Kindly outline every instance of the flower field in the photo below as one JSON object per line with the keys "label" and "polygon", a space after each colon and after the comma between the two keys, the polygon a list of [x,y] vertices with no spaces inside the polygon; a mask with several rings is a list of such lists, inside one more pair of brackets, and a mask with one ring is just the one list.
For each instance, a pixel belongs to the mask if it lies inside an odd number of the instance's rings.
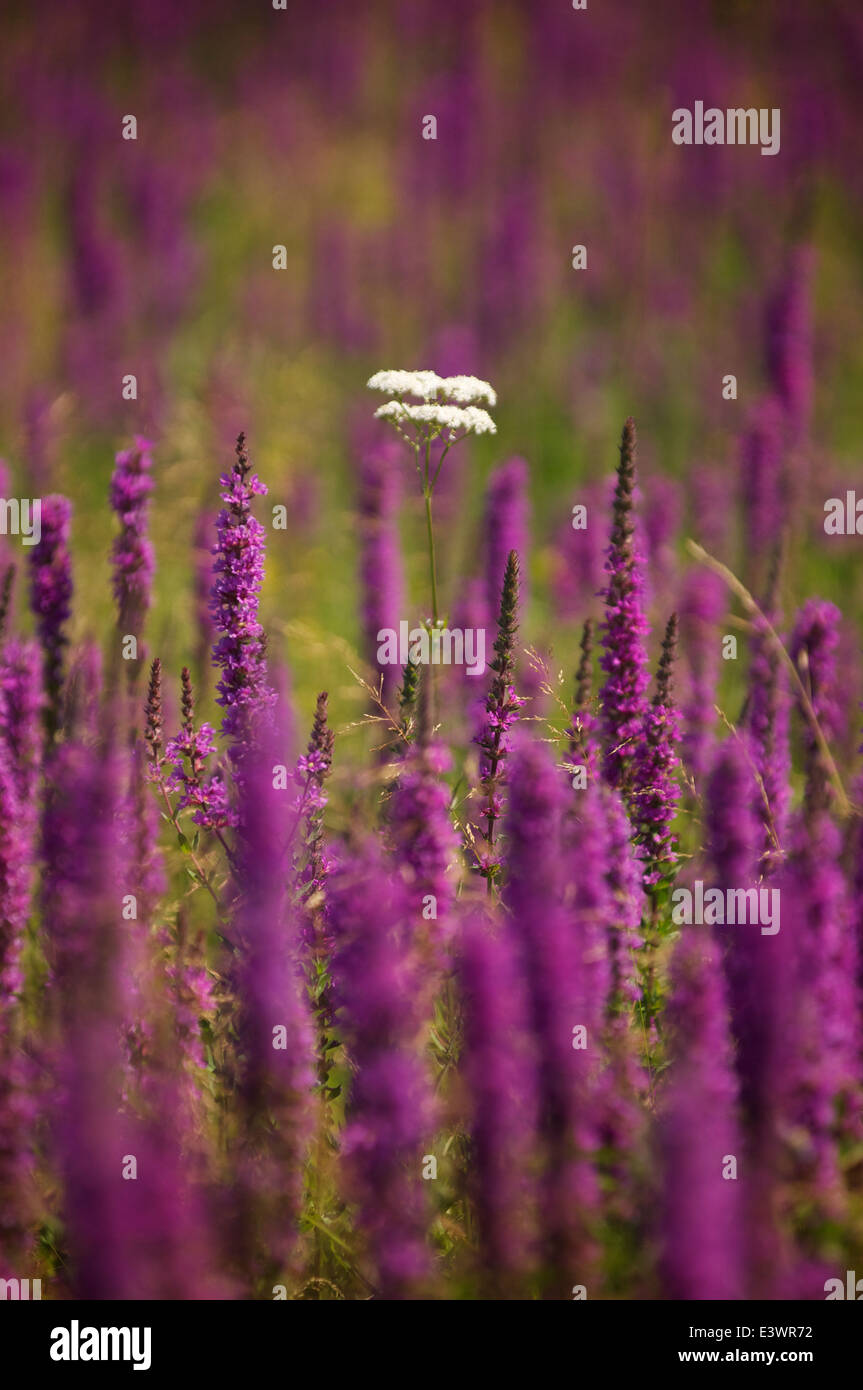
{"label": "flower field", "polygon": [[[863,1273],[863,491],[859,465],[863,202],[859,146],[863,19],[844,3],[610,6],[452,0],[240,6],[231,0],[152,0],[135,8],[90,0],[48,16],[13,2],[0,21],[0,1042],[0,1279],[53,1300],[827,1300]],[[693,107],[705,139],[673,140],[673,114]],[[706,139],[711,108],[728,114],[722,141]]]}

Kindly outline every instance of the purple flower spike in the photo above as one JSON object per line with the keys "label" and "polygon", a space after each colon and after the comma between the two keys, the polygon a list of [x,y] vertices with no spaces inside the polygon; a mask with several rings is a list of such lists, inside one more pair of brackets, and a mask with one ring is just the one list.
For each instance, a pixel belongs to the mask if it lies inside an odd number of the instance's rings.
{"label": "purple flower spike", "polygon": [[561,829],[563,787],[559,772],[542,745],[525,742],[519,745],[512,758],[509,814],[507,821],[507,877],[504,896],[519,943],[519,969],[528,983],[531,1026],[536,1038],[540,1065],[539,1124],[542,1158],[540,1213],[544,1293],[551,1298],[567,1297],[573,1282],[588,1283],[595,1259],[592,1225],[597,1213],[598,1193],[593,1158],[597,1144],[595,1117],[589,1100],[601,1041],[590,1021],[584,983],[585,943],[564,908]]}
{"label": "purple flower spike", "polygon": [[527,1026],[527,1005],[510,927],[505,922],[496,928],[477,916],[465,928],[459,969],[464,1003],[464,1072],[469,1096],[472,1150],[471,1189],[478,1225],[478,1259],[482,1296],[495,1299],[519,1296],[519,1281],[530,1268],[532,1253],[529,1242],[530,1190],[529,1157],[536,1119],[537,1072],[536,1061]]}
{"label": "purple flower spike", "polygon": [[[502,464],[491,474],[487,487],[483,528],[485,541],[485,597],[488,621],[492,622],[499,606],[501,577],[504,572],[509,552],[515,550],[521,558],[528,555],[528,500],[527,496],[528,468],[524,459],[515,457]],[[521,610],[525,610],[527,599],[526,587],[522,579],[520,595]]]}
{"label": "purple flower spike", "polygon": [[147,536],[149,498],[153,488],[151,443],[139,435],[132,448],[117,453],[110,489],[110,505],[117,514],[122,528],[114,543],[112,555],[113,588],[120,631],[139,635],[145,614],[150,605],[154,560],[152,547]]}
{"label": "purple flower spike", "polygon": [[793,438],[804,439],[810,426],[814,393],[813,336],[811,288],[815,265],[813,249],[802,244],[795,248],[783,280],[769,305],[767,314],[768,366],[771,378],[786,410]]}
{"label": "purple flower spike", "polygon": [[[787,1080],[787,1039],[796,1031],[788,1003],[793,994],[789,925],[784,921],[778,934],[763,934],[757,924],[716,928],[716,939],[724,953],[732,1035],[746,1141],[746,1159],[749,1177],[741,1198],[744,1207],[748,1296],[771,1297],[779,1286],[783,1251],[771,1194],[781,1161],[780,1136],[786,1111],[783,1099]],[[706,833],[709,885],[723,890],[757,888],[763,846],[762,799],[750,753],[743,739],[730,738],[721,748],[706,788]]]}
{"label": "purple flower spike", "polygon": [[386,1300],[421,1296],[429,1274],[429,1255],[425,1235],[427,1221],[422,1167],[432,1121],[431,1100],[417,1039],[421,1020],[416,1016],[417,982],[411,959],[402,946],[405,923],[412,914],[403,902],[401,885],[392,875],[375,845],[369,844],[330,879],[330,914],[336,946],[333,970],[335,996],[354,1067],[347,1111],[347,1127],[343,1148],[350,1191],[358,1205],[358,1221],[366,1237],[377,1293]]}
{"label": "purple flower spike", "polygon": [[226,507],[220,512],[217,525],[218,534],[213,567],[214,580],[211,606],[217,630],[223,634],[213,650],[213,661],[223,672],[218,684],[217,702],[226,709],[221,731],[231,742],[229,756],[236,765],[252,740],[254,720],[265,715],[277,698],[267,682],[265,633],[258,619],[259,596],[264,576],[264,527],[251,515],[252,497],[266,494],[266,488],[251,467],[245,447],[245,437],[242,433],[237,440],[235,464],[230,474],[221,475],[222,495]]}
{"label": "purple flower spike", "polygon": [[[397,630],[403,614],[403,574],[398,525],[400,482],[395,447],[389,445],[366,453],[362,459],[358,505],[359,516],[361,615],[367,653],[371,664],[375,665],[380,640],[378,634],[383,629]],[[377,668],[383,682],[383,699],[386,704],[392,697],[400,678],[398,666],[384,665]]]}
{"label": "purple flower spike", "polygon": [[[835,695],[836,673],[836,652],[839,642],[840,611],[831,603],[812,597],[801,609],[797,616],[790,642],[790,654],[797,667],[811,706],[825,740],[829,744],[841,734],[841,711]],[[798,692],[797,704],[801,714],[806,762],[806,805],[810,811],[819,809],[829,802],[829,775],[811,723],[805,712]]]}
{"label": "purple flower spike", "polygon": [[725,1000],[719,950],[711,935],[700,927],[685,928],[673,961],[672,995],[665,1015],[671,1051],[668,1086],[659,1114],[659,1140],[663,1166],[662,1233],[661,1270],[666,1298],[681,1300],[730,1299],[743,1297],[742,1246],[738,1193],[740,1182],[731,1176],[731,1164],[742,1165],[742,1151],[735,1110],[736,1092],[727,1028]]}
{"label": "purple flower spike", "polygon": [[490,664],[494,677],[486,702],[481,731],[474,740],[480,748],[479,773],[483,796],[480,813],[484,825],[478,837],[475,853],[479,871],[486,879],[490,894],[500,873],[500,860],[496,844],[496,826],[502,815],[504,771],[511,744],[511,729],[525,700],[516,694],[512,681],[515,657],[515,638],[518,625],[519,562],[516,552],[511,551],[508,558],[503,582],[494,659]]}
{"label": "purple flower spike", "polygon": [[314,1055],[311,1023],[299,963],[299,915],[288,900],[286,850],[293,817],[289,793],[274,774],[284,747],[274,728],[261,731],[261,746],[247,752],[240,770],[238,900],[233,922],[238,941],[237,991],[240,1003],[237,1031],[240,1060],[240,1084],[244,1130],[238,1181],[241,1222],[249,1246],[247,1264],[268,1278],[286,1268],[296,1243],[302,1195],[302,1175],[310,1139]]}
{"label": "purple flower spike", "polygon": [[45,719],[49,740],[53,738],[59,724],[60,703],[64,674],[64,652],[69,640],[65,628],[71,613],[71,600],[73,589],[68,542],[72,507],[67,498],[55,494],[45,498],[42,503],[41,538],[30,554],[31,574],[31,607],[36,617],[36,625],[43,652],[43,677],[47,700]]}
{"label": "purple flower spike", "polygon": [[[400,865],[407,896],[413,902],[416,922],[430,921],[430,945],[439,964],[446,962],[448,943],[453,931],[452,908],[456,883],[454,868],[457,859],[458,839],[449,813],[449,790],[442,776],[449,764],[448,753],[439,745],[412,745],[400,767],[400,773],[389,802],[389,824],[392,846]],[[433,918],[426,913],[425,908],[433,909]]]}
{"label": "purple flower spike", "polygon": [[786,518],[783,487],[783,420],[781,408],[775,399],[768,398],[757,405],[751,414],[743,441],[741,457],[741,475],[746,552],[752,559],[758,587],[764,577],[762,560],[769,555]]}
{"label": "purple flower spike", "polygon": [[602,592],[605,605],[605,618],[601,628],[603,647],[600,664],[607,677],[600,696],[605,747],[603,773],[610,785],[629,791],[636,746],[641,735],[647,686],[645,638],[650,630],[644,612],[644,562],[635,540],[636,439],[634,422],[629,418],[623,429],[613,511],[613,527],[605,565],[608,582]]}
{"label": "purple flower spike", "polygon": [[[768,631],[764,627],[761,619],[755,618],[746,719],[754,763],[761,781],[762,790],[757,805],[764,829],[762,873],[771,874],[781,861],[785,848],[790,800],[790,700],[785,666]],[[775,630],[776,618],[772,611],[766,615]]]}
{"label": "purple flower spike", "polygon": [[679,783],[674,774],[679,764],[676,749],[679,739],[679,714],[673,699],[672,680],[677,638],[677,615],[673,614],[667,625],[657,677],[656,694],[645,713],[643,737],[636,752],[631,799],[631,816],[640,855],[645,865],[644,876],[645,887],[652,888],[669,878],[676,860],[675,843],[671,828],[676,814],[680,793]]}

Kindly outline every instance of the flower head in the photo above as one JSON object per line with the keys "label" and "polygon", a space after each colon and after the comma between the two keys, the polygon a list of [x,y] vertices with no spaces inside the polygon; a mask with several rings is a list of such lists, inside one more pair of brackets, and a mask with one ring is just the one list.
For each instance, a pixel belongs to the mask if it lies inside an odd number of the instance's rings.
{"label": "flower head", "polygon": [[443,378],[430,371],[414,371],[392,370],[375,373],[367,382],[368,387],[398,397],[407,395],[425,401],[431,401],[439,398],[466,405],[482,401],[491,406],[497,405],[497,394],[488,382],[470,375],[459,375]]}
{"label": "flower head", "polygon": [[447,429],[453,437],[461,430],[461,438],[470,433],[496,433],[496,426],[486,411],[473,405],[465,407],[445,404],[433,404],[411,405],[393,399],[375,410],[375,418],[390,419],[396,424],[405,423],[430,427],[426,430],[418,432],[433,438]]}

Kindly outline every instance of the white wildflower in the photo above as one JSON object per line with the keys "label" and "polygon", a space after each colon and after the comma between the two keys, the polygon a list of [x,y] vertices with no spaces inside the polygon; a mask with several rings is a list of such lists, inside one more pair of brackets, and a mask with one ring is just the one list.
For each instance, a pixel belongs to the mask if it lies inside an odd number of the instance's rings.
{"label": "white wildflower", "polygon": [[470,375],[459,375],[443,378],[431,371],[412,371],[388,370],[375,373],[367,383],[368,387],[397,397],[408,396],[427,402],[440,398],[441,403],[450,402],[465,406],[481,402],[494,406],[497,402],[496,393],[488,382]]}
{"label": "white wildflower", "polygon": [[441,381],[441,393],[447,399],[462,405],[468,405],[482,400],[490,406],[495,406],[497,402],[496,393],[489,383],[476,377],[467,375],[459,375],[445,378]]}
{"label": "white wildflower", "polygon": [[467,434],[496,433],[496,426],[488,413],[484,410],[473,406],[463,407],[441,404],[410,405],[399,401],[389,401],[375,411],[376,418],[390,419],[397,424],[404,422],[421,426],[426,425],[432,427],[431,433],[445,429],[462,437]]}
{"label": "white wildflower", "polygon": [[367,382],[367,388],[381,391],[394,396],[412,396],[421,400],[430,400],[438,394],[443,384],[443,379],[431,371],[384,370],[374,374]]}

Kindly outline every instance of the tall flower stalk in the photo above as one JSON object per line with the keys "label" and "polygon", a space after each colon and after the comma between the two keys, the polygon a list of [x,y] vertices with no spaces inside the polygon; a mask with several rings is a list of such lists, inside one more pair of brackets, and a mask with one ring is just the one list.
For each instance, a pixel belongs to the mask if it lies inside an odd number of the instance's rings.
{"label": "tall flower stalk", "polygon": [[[153,489],[151,443],[142,437],[136,437],[133,447],[117,454],[109,494],[111,507],[119,518],[121,529],[114,542],[112,553],[113,589],[117,610],[118,627],[121,634],[130,633],[140,639],[144,617],[151,600],[151,588],[154,565],[153,550],[147,535],[149,497]],[[131,663],[132,668],[137,669],[137,663]]]}
{"label": "tall flower stalk", "polygon": [[276,694],[268,685],[266,663],[266,637],[258,616],[259,597],[264,575],[264,529],[250,511],[253,498],[268,491],[253,470],[245,447],[245,435],[241,433],[237,438],[235,462],[231,472],[221,476],[222,498],[226,505],[218,516],[211,606],[217,631],[222,634],[213,651],[213,661],[223,672],[218,684],[217,702],[225,709],[221,730],[229,741],[228,756],[236,769],[250,743],[253,720],[275,704]]}
{"label": "tall flower stalk", "polygon": [[600,664],[606,677],[600,696],[604,741],[603,774],[611,786],[630,792],[638,740],[641,736],[647,684],[645,640],[649,629],[644,610],[644,561],[636,540],[635,512],[636,482],[636,437],[634,421],[628,418],[623,429],[613,508],[613,526],[605,565],[608,581],[602,592],[605,605],[605,617],[601,627],[602,649]]}
{"label": "tall flower stalk", "polygon": [[[468,376],[443,378],[430,371],[396,371],[379,371],[368,380],[367,387],[384,392],[394,397],[376,410],[375,417],[390,421],[415,455],[425,507],[433,627],[438,627],[441,617],[439,603],[432,509],[433,492],[449,450],[471,434],[496,433],[496,427],[488,412],[474,403],[481,400],[494,407],[497,395],[487,382]],[[432,459],[433,445],[442,445],[439,457],[434,465]],[[403,397],[411,397],[422,404],[408,402]]]}
{"label": "tall flower stalk", "polygon": [[504,767],[511,747],[511,729],[525,700],[516,694],[512,681],[515,657],[515,639],[518,626],[519,563],[517,552],[509,553],[503,582],[494,660],[489,664],[494,675],[486,702],[482,729],[475,740],[480,749],[479,775],[482,798],[479,812],[481,825],[474,851],[479,872],[486,880],[489,896],[493,893],[500,871],[500,859],[497,849],[497,825],[503,813],[503,794]]}
{"label": "tall flower stalk", "polygon": [[51,495],[42,502],[41,537],[30,553],[31,577],[31,605],[43,653],[43,676],[46,699],[44,717],[49,744],[54,740],[60,723],[61,700],[64,677],[64,653],[69,641],[66,628],[71,612],[71,601],[73,589],[68,542],[72,505],[64,496]]}

